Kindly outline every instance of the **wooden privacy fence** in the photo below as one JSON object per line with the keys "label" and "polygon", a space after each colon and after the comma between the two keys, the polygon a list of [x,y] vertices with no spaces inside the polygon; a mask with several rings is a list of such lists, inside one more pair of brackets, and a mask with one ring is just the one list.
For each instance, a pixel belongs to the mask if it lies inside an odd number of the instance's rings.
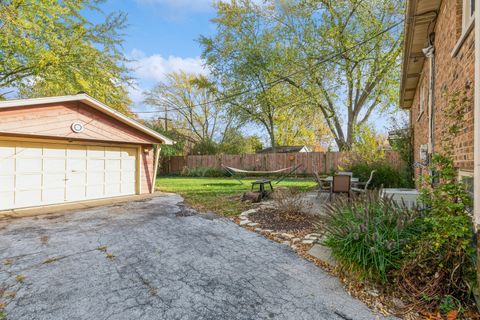
{"label": "wooden privacy fence", "polygon": [[[328,173],[339,168],[348,166],[348,152],[310,152],[308,153],[280,153],[258,154],[230,155],[200,155],[174,156],[163,158],[160,170],[161,174],[180,174],[185,167],[190,169],[205,168],[214,168],[221,169],[222,165],[253,171],[271,171],[293,166],[301,165],[296,174],[311,174],[314,172]],[[386,151],[385,154],[387,162],[395,168],[400,169],[404,164],[397,152],[393,151]]]}

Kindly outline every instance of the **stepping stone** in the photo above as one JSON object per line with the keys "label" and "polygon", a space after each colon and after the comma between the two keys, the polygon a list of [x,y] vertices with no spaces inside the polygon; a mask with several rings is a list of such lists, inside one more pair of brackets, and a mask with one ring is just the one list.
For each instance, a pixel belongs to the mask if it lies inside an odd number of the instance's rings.
{"label": "stepping stone", "polygon": [[251,222],[252,223],[248,223],[247,225],[253,227],[255,227],[259,225],[259,223]]}
{"label": "stepping stone", "polygon": [[306,240],[302,240],[302,244],[311,244],[315,241],[314,240],[310,239],[304,239]]}
{"label": "stepping stone", "polygon": [[318,238],[322,236],[321,234],[317,233],[312,233],[307,235],[306,236],[306,237],[310,237],[310,236]]}
{"label": "stepping stone", "polygon": [[251,209],[246,211],[245,211],[240,214],[240,216],[248,216],[250,214],[255,213],[258,211],[255,209]]}
{"label": "stepping stone", "polygon": [[330,248],[327,247],[319,244],[315,244],[307,253],[312,256],[324,262],[333,267],[335,267],[337,264],[334,258],[332,257]]}
{"label": "stepping stone", "polygon": [[285,238],[291,239],[295,237],[294,235],[286,233],[282,233],[281,236]]}
{"label": "stepping stone", "polygon": [[251,223],[251,221],[247,219],[248,220],[243,220],[238,223],[241,225],[245,225]]}

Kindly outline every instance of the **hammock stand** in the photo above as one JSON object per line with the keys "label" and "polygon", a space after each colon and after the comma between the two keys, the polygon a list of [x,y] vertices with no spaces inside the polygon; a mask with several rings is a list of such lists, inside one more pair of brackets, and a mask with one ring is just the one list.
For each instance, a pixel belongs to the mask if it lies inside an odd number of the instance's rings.
{"label": "hammock stand", "polygon": [[[299,168],[303,165],[299,163],[299,165],[271,171],[250,171],[222,165],[222,168],[231,175],[231,176],[242,184],[243,184],[243,181],[237,177],[239,173],[240,174],[245,174],[250,175],[261,174],[265,175],[276,174],[285,173],[281,175],[280,176],[280,177],[275,180],[275,184],[277,184],[284,180],[285,178],[289,176]],[[283,172],[288,172],[286,173]]]}

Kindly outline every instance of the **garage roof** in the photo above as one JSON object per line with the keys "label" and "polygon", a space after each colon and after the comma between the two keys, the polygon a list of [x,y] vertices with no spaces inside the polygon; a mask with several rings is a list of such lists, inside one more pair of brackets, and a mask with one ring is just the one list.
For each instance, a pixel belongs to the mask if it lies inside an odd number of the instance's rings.
{"label": "garage roof", "polygon": [[165,144],[170,145],[174,143],[172,140],[145,126],[125,115],[109,107],[103,103],[93,98],[86,94],[82,93],[81,94],[61,96],[14,100],[0,101],[0,108],[7,108],[20,107],[33,106],[45,104],[80,101],[108,115],[113,118],[154,138],[161,141]]}
{"label": "garage roof", "polygon": [[405,25],[405,40],[402,71],[402,75],[400,97],[400,106],[403,108],[410,108],[421,76],[425,59],[422,49],[428,46],[428,39],[429,33],[433,31],[435,22],[441,2],[441,0],[408,0],[407,3]]}

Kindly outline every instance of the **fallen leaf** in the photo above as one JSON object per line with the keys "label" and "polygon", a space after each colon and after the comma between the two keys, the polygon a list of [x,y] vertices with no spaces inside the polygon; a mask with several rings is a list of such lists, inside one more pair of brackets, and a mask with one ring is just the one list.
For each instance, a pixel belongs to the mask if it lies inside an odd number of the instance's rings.
{"label": "fallen leaf", "polygon": [[447,314],[447,320],[453,320],[457,319],[458,315],[458,311],[456,310],[450,310]]}

